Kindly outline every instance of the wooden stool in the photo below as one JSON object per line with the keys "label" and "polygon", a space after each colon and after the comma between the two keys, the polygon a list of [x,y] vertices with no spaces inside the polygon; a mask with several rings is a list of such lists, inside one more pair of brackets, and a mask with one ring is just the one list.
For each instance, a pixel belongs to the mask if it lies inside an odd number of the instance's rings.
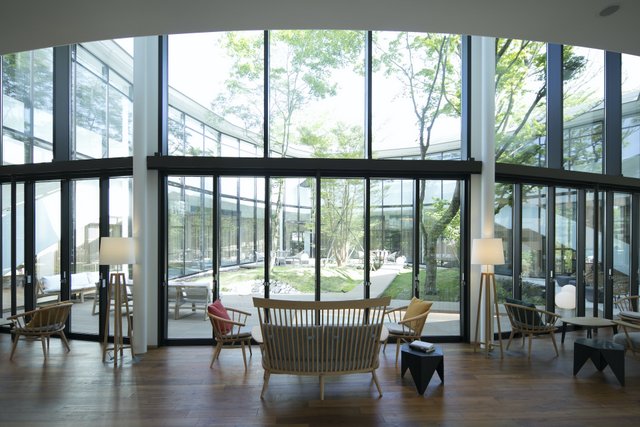
{"label": "wooden stool", "polygon": [[423,395],[434,373],[437,372],[440,378],[442,383],[444,383],[444,357],[440,347],[436,347],[434,351],[427,353],[421,351],[417,351],[410,348],[409,344],[403,344],[401,350],[401,377],[403,377],[407,369],[409,369],[419,394]]}

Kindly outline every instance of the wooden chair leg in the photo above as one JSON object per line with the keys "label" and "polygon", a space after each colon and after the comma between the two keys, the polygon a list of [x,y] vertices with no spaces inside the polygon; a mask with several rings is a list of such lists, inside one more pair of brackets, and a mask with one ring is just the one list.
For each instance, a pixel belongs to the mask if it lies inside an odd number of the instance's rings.
{"label": "wooden chair leg", "polygon": [[16,351],[17,343],[18,343],[20,334],[16,333],[12,344],[12,348],[10,356],[10,360],[12,360],[15,352]]}
{"label": "wooden chair leg", "polygon": [[218,357],[220,353],[222,347],[222,343],[220,342],[218,342],[214,351],[214,353],[210,364],[210,368],[212,368],[215,361]]}
{"label": "wooden chair leg", "polygon": [[383,352],[384,353],[385,353],[387,344],[388,338],[384,341]]}
{"label": "wooden chair leg", "polygon": [[324,376],[322,375],[319,376],[320,386],[320,400],[324,400]]}
{"label": "wooden chair leg", "polygon": [[41,337],[41,341],[44,355],[45,359],[47,356],[47,351],[48,347],[47,342],[48,337]]}
{"label": "wooden chair leg", "polygon": [[247,370],[246,354],[245,349],[245,342],[243,339],[241,342],[241,346],[245,371]]}
{"label": "wooden chair leg", "polygon": [[263,385],[263,386],[260,397],[262,400],[264,397],[264,395],[267,389],[270,376],[270,372],[266,370],[265,369],[263,380],[264,378]]}
{"label": "wooden chair leg", "polygon": [[375,384],[379,393],[379,397],[382,397],[382,391],[376,375],[375,371],[376,370],[372,371],[372,377]]}
{"label": "wooden chair leg", "polygon": [[403,341],[400,339],[399,338],[396,342],[396,354],[395,365],[397,368],[399,355],[400,348],[402,344]]}
{"label": "wooden chair leg", "polygon": [[506,348],[508,350],[513,338],[515,334],[515,332],[513,329],[510,334]]}
{"label": "wooden chair leg", "polygon": [[556,353],[556,357],[558,357],[559,356],[558,349],[556,344],[554,332],[552,330],[550,333],[552,342]]}
{"label": "wooden chair leg", "polygon": [[60,335],[62,341],[67,350],[67,352],[70,352],[70,348],[69,343],[66,337],[66,336],[63,331],[60,331],[59,335]]}
{"label": "wooden chair leg", "polygon": [[531,354],[532,340],[533,334],[529,334],[529,341],[528,356],[529,360],[531,358]]}

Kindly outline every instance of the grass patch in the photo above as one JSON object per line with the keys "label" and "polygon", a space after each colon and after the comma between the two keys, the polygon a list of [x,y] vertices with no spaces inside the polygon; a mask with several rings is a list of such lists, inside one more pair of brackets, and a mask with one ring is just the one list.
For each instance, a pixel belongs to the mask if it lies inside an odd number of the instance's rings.
{"label": "grass patch", "polygon": [[[438,294],[434,296],[428,296],[428,299],[442,301],[459,301],[459,290],[460,286],[459,273],[458,269],[449,269],[439,268],[437,272],[436,286]],[[408,300],[412,299],[413,278],[413,274],[411,270],[400,272],[385,290],[381,296],[388,296],[393,299]],[[421,289],[421,296],[424,296]]]}

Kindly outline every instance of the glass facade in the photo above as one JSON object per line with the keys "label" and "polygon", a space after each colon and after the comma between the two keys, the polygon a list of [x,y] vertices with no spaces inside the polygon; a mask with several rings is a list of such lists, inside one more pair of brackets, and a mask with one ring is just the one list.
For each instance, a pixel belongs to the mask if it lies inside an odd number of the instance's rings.
{"label": "glass facade", "polygon": [[[204,314],[207,304],[221,296],[226,304],[252,310],[251,297],[333,300],[389,295],[396,307],[416,296],[435,302],[424,331],[424,336],[464,338],[462,313],[469,298],[466,228],[474,213],[469,192],[468,149],[469,112],[469,37],[449,34],[328,30],[276,30],[209,33],[166,36],[167,54],[160,50],[166,69],[166,105],[158,106],[167,137],[157,145],[164,219],[158,240],[168,254],[160,269],[167,279],[152,287],[163,304],[159,325],[162,343],[185,339],[209,340],[212,332]],[[603,316],[617,297],[638,292],[633,260],[639,258],[632,234],[638,195],[633,184],[599,186],[608,147],[620,148],[619,164],[625,178],[640,178],[638,58],[621,54],[621,141],[605,141],[605,52],[519,40],[496,39],[495,126],[497,163],[538,167],[541,175],[532,180],[509,177],[496,185],[495,234],[505,242],[506,264],[496,267],[500,302],[510,295],[546,308]],[[54,56],[61,59],[59,47],[2,56],[2,166],[21,165],[26,172],[17,176],[2,175],[2,314],[68,297],[74,301],[70,333],[99,337],[101,330],[98,245],[100,235],[133,236],[133,179],[114,166],[113,158],[133,156],[133,51],[131,38],[60,47],[70,52],[68,76],[53,76]],[[54,176],[40,176],[33,163],[64,161],[77,165],[88,159],[101,159],[95,173],[74,165]],[[54,111],[54,96],[70,83],[69,111]],[[133,303],[133,265],[110,266],[125,273],[129,303]],[[553,49],[562,51],[562,72],[550,70]],[[54,153],[54,123],[70,123],[69,135],[59,134]],[[457,160],[461,169],[441,170],[434,160]],[[559,76],[563,93],[549,93],[554,72]],[[173,159],[188,156],[201,158],[185,166],[174,166]],[[560,181],[545,176],[545,167],[555,163]],[[578,288],[571,302],[558,297],[572,286]],[[563,115],[546,113],[551,103],[561,103]],[[590,173],[578,189],[573,171]],[[402,159],[404,167],[383,160]],[[381,173],[380,163],[393,165]],[[78,289],[83,274],[87,285]]]}

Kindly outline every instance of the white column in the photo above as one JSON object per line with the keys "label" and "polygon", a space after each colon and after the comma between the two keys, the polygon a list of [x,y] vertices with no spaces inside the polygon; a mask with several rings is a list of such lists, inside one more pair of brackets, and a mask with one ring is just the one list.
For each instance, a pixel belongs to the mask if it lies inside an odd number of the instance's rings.
{"label": "white column", "polygon": [[[480,176],[473,176],[471,182],[471,211],[480,214],[471,216],[471,238],[479,238],[494,237],[495,164],[495,39],[490,37],[477,37],[472,37],[471,102],[471,155],[477,160],[482,161],[482,172]],[[471,296],[470,307],[471,320],[470,331],[475,331],[475,321],[477,314],[480,279],[480,266],[472,265],[470,282]],[[484,340],[487,334],[491,334],[491,325],[480,324],[483,335],[479,339]],[[481,323],[485,317],[485,313],[481,313]],[[487,305],[483,301],[482,308]]]}
{"label": "white column", "polygon": [[158,247],[157,231],[158,227],[157,194],[158,176],[156,171],[148,171],[146,165],[147,155],[153,155],[158,146],[158,119],[159,115],[158,72],[158,60],[159,56],[158,37],[137,37],[134,42],[134,106],[133,125],[134,129],[133,172],[133,234],[136,244],[136,263],[133,269],[134,353],[145,353],[149,345],[157,346],[157,331]]}

